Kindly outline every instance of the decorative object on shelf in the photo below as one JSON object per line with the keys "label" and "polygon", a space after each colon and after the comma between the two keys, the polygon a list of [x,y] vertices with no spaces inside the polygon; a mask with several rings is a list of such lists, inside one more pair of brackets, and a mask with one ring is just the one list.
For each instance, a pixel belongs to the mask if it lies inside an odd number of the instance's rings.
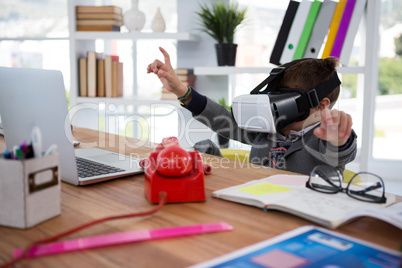
{"label": "decorative object on shelf", "polygon": [[[229,138],[219,135],[219,132],[218,134],[218,141],[220,148],[228,148],[229,146]],[[227,105],[225,98],[222,98],[218,100],[219,105],[220,104],[230,111],[231,109],[231,105]]]}
{"label": "decorative object on shelf", "polygon": [[123,25],[122,18],[122,8],[115,6],[76,6],[76,31],[120,31],[120,27]]}
{"label": "decorative object on shelf", "polygon": [[160,8],[159,6],[157,9],[157,11],[152,21],[152,23],[151,27],[154,33],[155,32],[164,32],[166,29],[165,21],[161,13]]}
{"label": "decorative object on shelf", "polygon": [[138,5],[138,0],[132,0],[132,8],[126,12],[125,11],[123,19],[124,21],[124,26],[125,24],[129,31],[137,31],[137,32],[141,31],[144,26],[146,18],[145,19],[145,14],[141,11],[139,10]]}
{"label": "decorative object on shelf", "polygon": [[218,65],[221,66],[234,66],[236,57],[237,48],[237,44],[234,44],[234,35],[238,27],[244,20],[248,9],[246,8],[240,10],[237,2],[227,3],[220,1],[216,2],[213,2],[209,8],[206,4],[200,4],[200,11],[195,13],[198,15],[199,23],[201,27],[201,31],[209,35],[218,42],[215,46],[217,55]]}

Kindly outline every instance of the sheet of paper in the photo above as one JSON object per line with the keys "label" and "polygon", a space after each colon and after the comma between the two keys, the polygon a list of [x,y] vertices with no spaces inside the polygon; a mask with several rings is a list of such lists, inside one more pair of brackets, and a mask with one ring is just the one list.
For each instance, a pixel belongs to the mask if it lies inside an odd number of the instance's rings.
{"label": "sheet of paper", "polygon": [[288,175],[282,174],[284,175],[276,175],[269,177],[269,182],[272,183],[280,185],[291,186],[300,186],[304,187],[309,177],[308,176],[298,175]]}
{"label": "sheet of paper", "polygon": [[263,182],[265,183],[262,183],[250,186],[244,187],[237,189],[240,191],[246,192],[255,195],[262,195],[276,193],[286,191],[290,191],[291,189],[289,188],[274,184],[267,182]]}

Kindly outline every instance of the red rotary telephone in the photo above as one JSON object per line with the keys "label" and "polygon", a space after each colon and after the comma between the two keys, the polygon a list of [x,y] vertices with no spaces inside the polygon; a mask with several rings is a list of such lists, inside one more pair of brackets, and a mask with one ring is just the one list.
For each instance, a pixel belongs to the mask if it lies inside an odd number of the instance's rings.
{"label": "red rotary telephone", "polygon": [[204,174],[210,174],[211,167],[202,163],[202,159],[198,151],[189,152],[180,147],[177,137],[164,138],[147,159],[141,160],[140,165],[144,168],[145,176],[145,194],[148,200],[152,203],[159,203],[159,192],[167,192],[167,203],[205,201]]}

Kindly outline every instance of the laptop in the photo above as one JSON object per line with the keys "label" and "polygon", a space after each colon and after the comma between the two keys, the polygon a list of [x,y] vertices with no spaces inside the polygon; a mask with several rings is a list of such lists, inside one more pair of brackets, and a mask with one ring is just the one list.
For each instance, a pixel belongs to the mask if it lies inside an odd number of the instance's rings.
{"label": "laptop", "polygon": [[[35,126],[39,127],[42,138],[42,151],[45,152],[51,145],[56,144],[60,159],[61,179],[68,183],[76,185],[85,185],[144,172],[139,165],[139,159],[96,148],[74,149],[66,96],[62,73],[60,71],[50,70],[19,68],[10,68],[0,67],[0,116],[7,148],[10,149],[24,141],[30,141],[32,130]],[[99,166],[99,169],[88,168],[88,165]],[[84,163],[77,164],[77,158]],[[77,167],[82,167],[80,173]]]}

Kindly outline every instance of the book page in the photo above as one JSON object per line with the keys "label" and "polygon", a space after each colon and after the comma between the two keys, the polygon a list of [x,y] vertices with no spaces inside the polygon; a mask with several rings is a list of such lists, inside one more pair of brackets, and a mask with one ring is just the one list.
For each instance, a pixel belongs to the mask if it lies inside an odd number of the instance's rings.
{"label": "book page", "polygon": [[[231,187],[216,191],[212,193],[213,197],[255,206],[262,208],[271,203],[280,200],[292,197],[299,188],[303,189],[308,176],[286,175],[275,175],[273,176],[248,182],[244,184]],[[283,182],[280,185],[279,182]]]}
{"label": "book page", "polygon": [[349,214],[345,219],[345,221],[348,221],[355,218],[359,217],[368,216],[382,220],[387,222],[402,230],[402,202],[400,202],[384,208],[372,207],[366,207],[360,210],[355,211]]}
{"label": "book page", "polygon": [[307,188],[303,191],[299,191],[299,193],[289,198],[272,203],[268,208],[283,210],[303,217],[326,226],[334,228],[342,222],[346,214],[359,208],[366,206],[367,204],[363,202],[355,200],[342,193],[332,194],[327,194],[316,192]]}

